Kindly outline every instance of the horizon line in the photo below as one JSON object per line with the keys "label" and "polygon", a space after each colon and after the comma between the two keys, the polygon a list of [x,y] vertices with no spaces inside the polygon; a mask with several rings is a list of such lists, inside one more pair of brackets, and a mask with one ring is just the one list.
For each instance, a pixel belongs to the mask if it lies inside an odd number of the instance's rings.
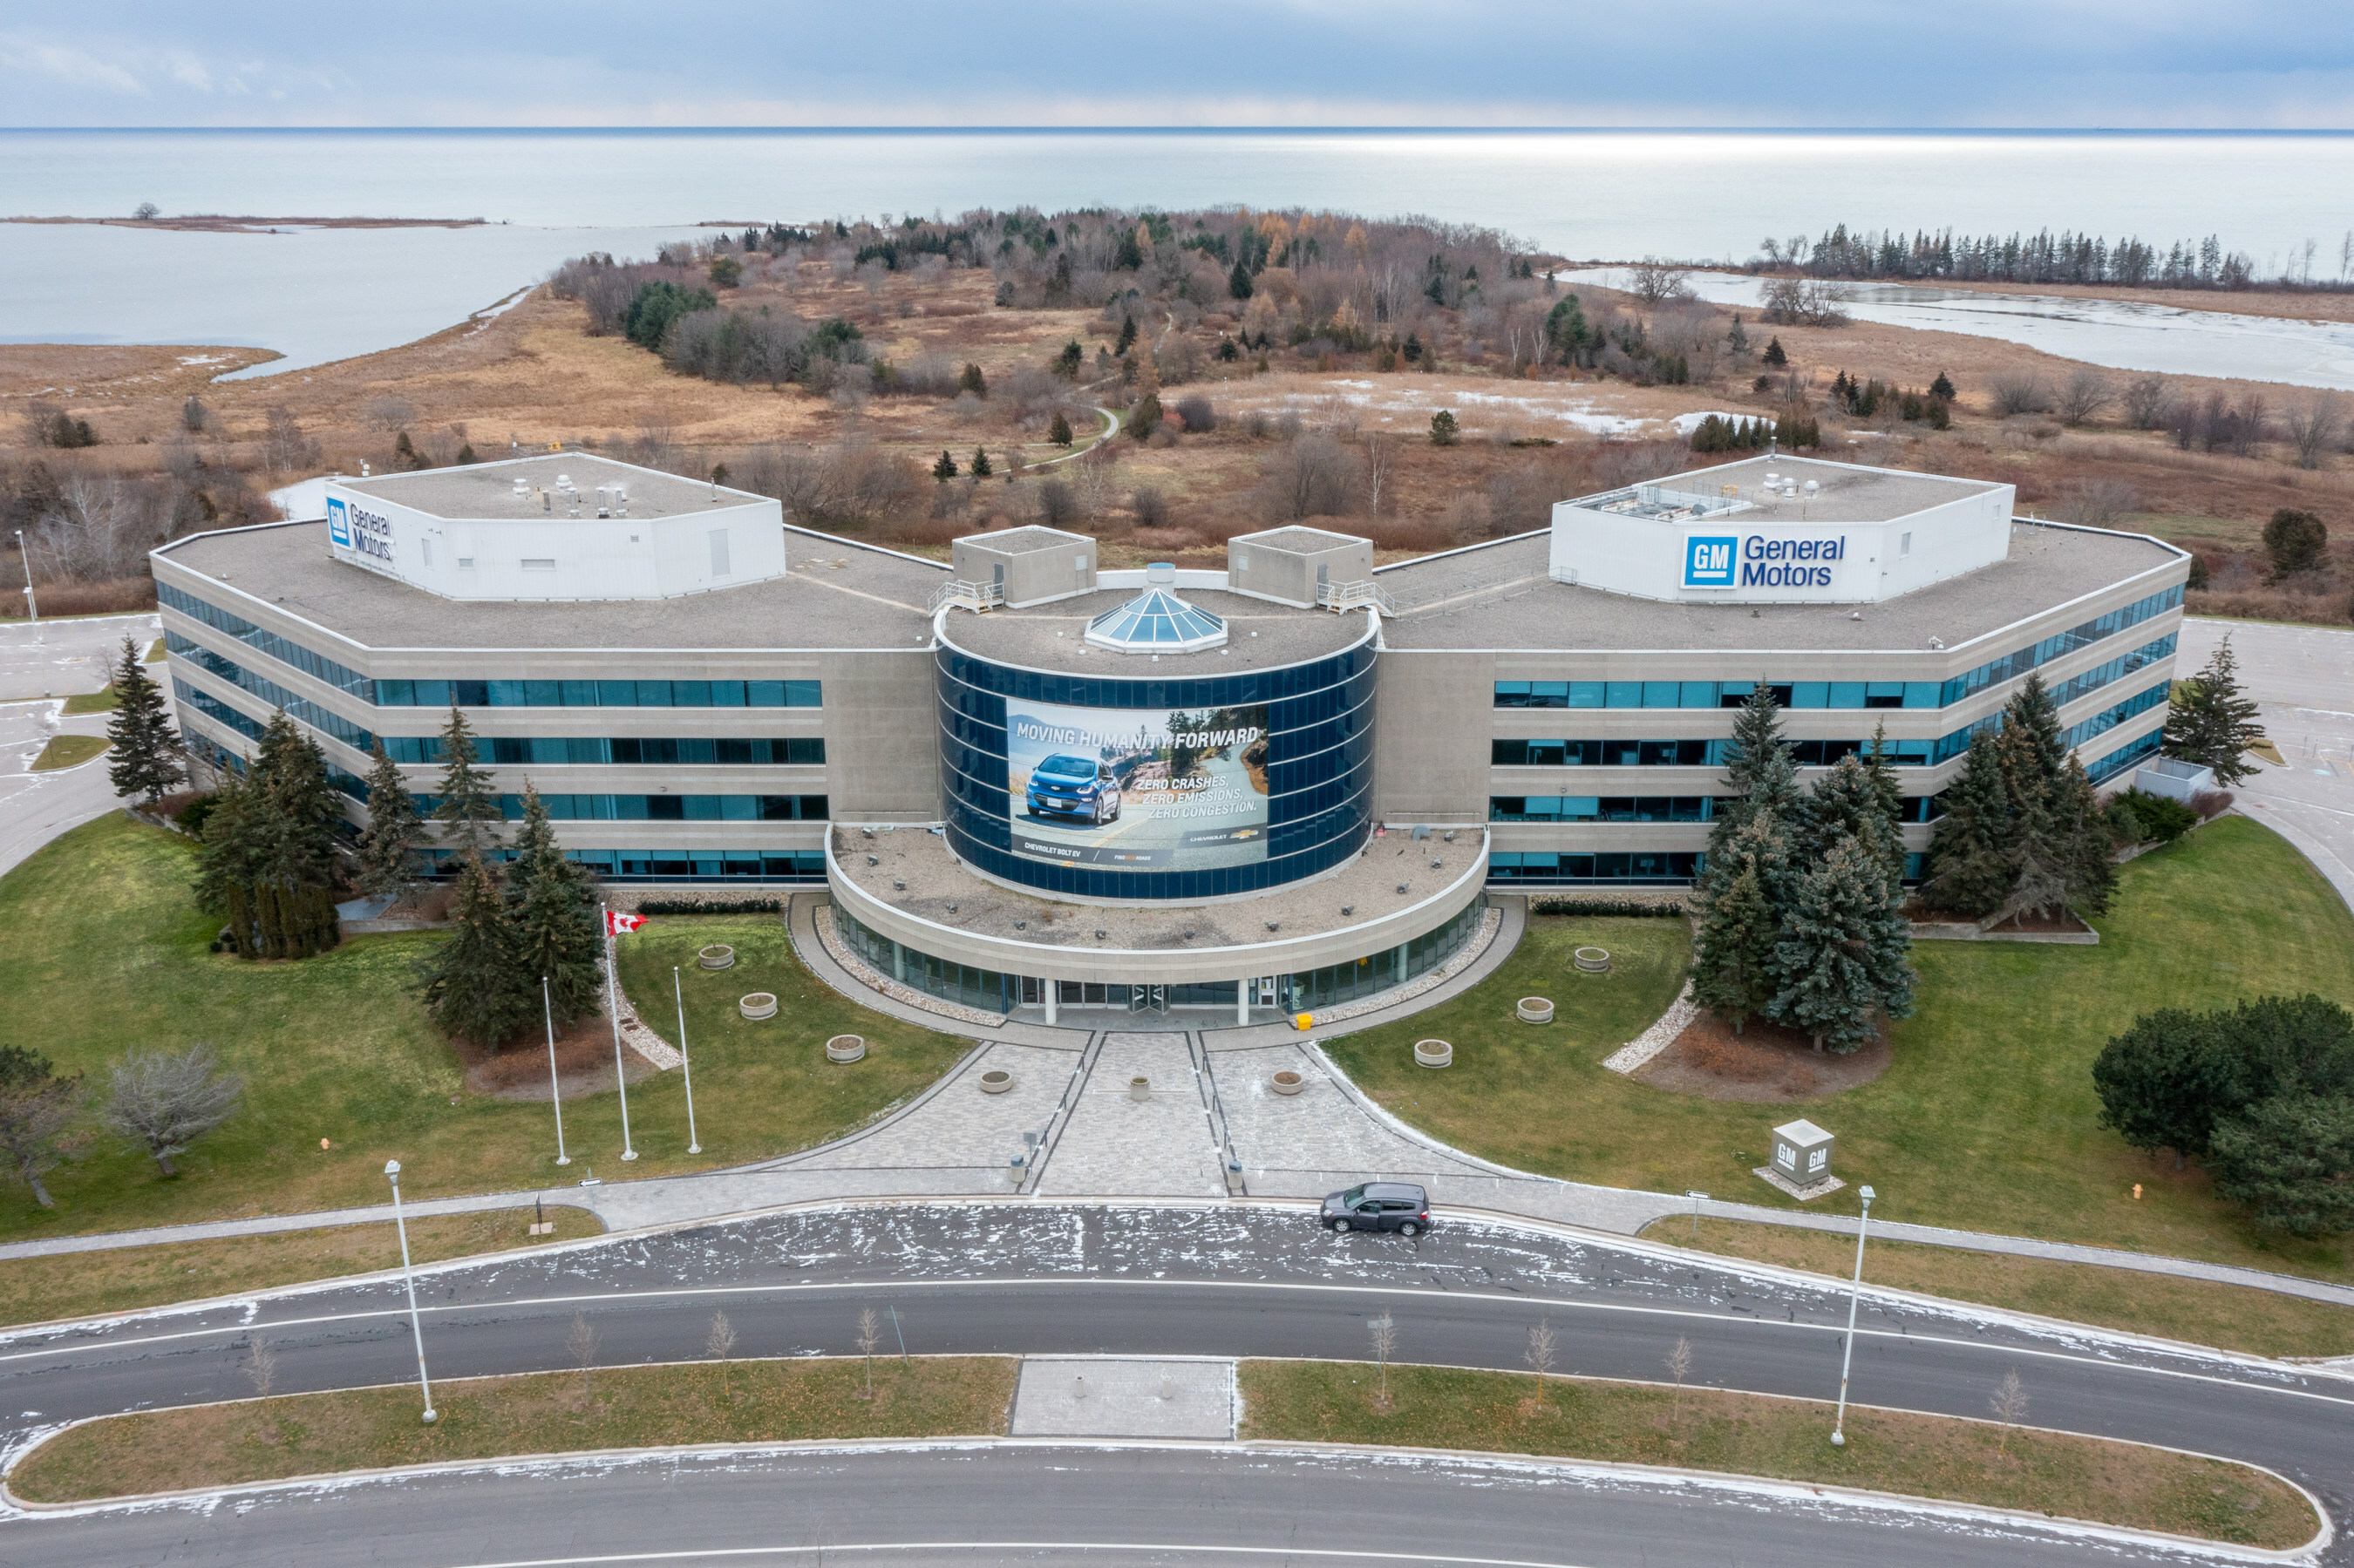
{"label": "horizon line", "polygon": [[1371,134],[1787,135],[2117,136],[2354,137],[2354,127],[1891,125],[1398,124],[1066,124],[960,123],[956,124],[711,124],[707,125],[552,124],[387,124],[0,125],[0,134],[162,133],[658,134],[1092,134],[1265,135]]}

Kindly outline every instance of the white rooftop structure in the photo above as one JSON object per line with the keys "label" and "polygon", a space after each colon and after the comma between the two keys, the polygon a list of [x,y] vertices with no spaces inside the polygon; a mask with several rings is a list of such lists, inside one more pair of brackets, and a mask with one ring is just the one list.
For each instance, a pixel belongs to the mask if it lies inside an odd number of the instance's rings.
{"label": "white rooftop structure", "polygon": [[1085,630],[1084,640],[1094,646],[1129,653],[1173,653],[1197,652],[1223,646],[1229,636],[1225,620],[1180,599],[1173,590],[1176,571],[1172,563],[1153,563],[1146,567],[1146,589],[1140,596],[1092,619]]}

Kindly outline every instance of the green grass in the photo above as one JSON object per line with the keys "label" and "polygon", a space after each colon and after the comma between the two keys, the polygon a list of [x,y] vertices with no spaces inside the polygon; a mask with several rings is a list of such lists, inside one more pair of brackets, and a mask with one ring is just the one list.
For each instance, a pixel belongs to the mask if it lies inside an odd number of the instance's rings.
{"label": "green grass", "polygon": [[[0,1263],[0,1325],[52,1321],[388,1269],[400,1264],[399,1242],[391,1222],[12,1259]],[[529,1235],[534,1209],[411,1217],[406,1224],[411,1258],[418,1263],[542,1245],[602,1234],[603,1225],[588,1210],[552,1205],[544,1211],[557,1230],[546,1237]]]}
{"label": "green grass", "polygon": [[[1006,1428],[1017,1362],[1009,1357],[925,1358],[907,1365],[878,1355],[873,1364],[873,1399],[864,1397],[865,1370],[858,1359],[749,1361],[708,1365],[627,1367],[435,1383],[436,1425],[420,1423],[417,1390],[407,1384],[112,1416],[75,1427],[29,1453],[7,1476],[9,1489],[26,1499],[51,1503],[239,1484],[356,1469],[538,1454],[683,1444],[1002,1435]],[[703,1355],[701,1344],[681,1344],[681,1358]]]}
{"label": "green grass", "polygon": [[[2354,1004],[2354,915],[2292,846],[2256,822],[2228,816],[2120,869],[2118,895],[2096,948],[1926,941],[1914,949],[1920,976],[1917,1013],[1895,1027],[1892,1066],[1874,1083],[1792,1107],[1711,1101],[1650,1088],[1602,1070],[1600,1060],[1665,1008],[1686,939],[1678,923],[1543,917],[1491,980],[1427,1014],[1331,1042],[1327,1049],[1370,1092],[1408,1120],[1455,1144],[1516,1166],[1578,1181],[1799,1207],[1750,1173],[1766,1160],[1770,1126],[1801,1113],[1839,1135],[1836,1167],[1850,1187],[1808,1208],[1853,1213],[1857,1185],[1877,1188],[1874,1217],[2058,1239],[2341,1279],[2352,1277],[2348,1237],[2304,1240],[2258,1229],[2213,1195],[2201,1171],[2136,1151],[2099,1127],[2090,1063],[2135,1015],[2158,1007],[2217,1008],[2256,994],[2315,992]],[[1593,941],[1632,961],[1612,987],[1590,987],[1569,968],[1569,948]],[[1554,997],[1563,1022],[1543,1031],[1511,1022],[1513,1000],[1527,993]],[[1410,1042],[1427,1033],[1454,1041],[1457,1065],[1440,1073],[1412,1066]]]}
{"label": "green grass", "polygon": [[[111,814],[63,835],[0,879],[0,932],[6,932],[10,1036],[101,1086],[110,1063],[132,1046],[211,1042],[248,1082],[245,1108],[181,1160],[182,1176],[164,1180],[152,1161],[97,1132],[84,1155],[48,1178],[58,1207],[42,1212],[22,1187],[0,1188],[0,1238],[83,1232],[384,1202],[386,1160],[402,1161],[404,1192],[415,1196],[571,1185],[591,1167],[607,1179],[702,1169],[790,1152],[854,1125],[955,1060],[966,1043],[874,1016],[820,986],[785,953],[776,920],[773,958],[741,971],[784,996],[788,1010],[758,1049],[715,1026],[695,1035],[701,1154],[689,1157],[680,1074],[664,1073],[631,1089],[629,1105],[639,1162],[623,1166],[617,1097],[610,1093],[567,1100],[564,1124],[574,1165],[558,1170],[548,1108],[468,1093],[457,1054],[429,1022],[411,991],[414,960],[441,938],[432,932],[363,937],[304,962],[252,963],[206,951],[219,922],[193,907],[194,846],[176,835]],[[811,1096],[802,1064],[830,1033],[862,1032],[880,1042],[875,1059],[838,1072]],[[623,983],[647,989],[648,1021],[661,1026],[669,987],[630,972]],[[655,951],[670,924],[657,919],[631,951]]]}
{"label": "green grass", "polygon": [[[1875,1235],[1867,1250],[1863,1277],[1869,1283],[2260,1355],[2324,1359],[2354,1354],[2354,1308],[2253,1287],[2152,1275],[2102,1266],[1883,1240]],[[1802,1269],[1845,1281],[1854,1264],[1852,1238],[1831,1233],[1712,1218],[1670,1217],[1646,1227],[1645,1237],[1665,1244]]]}
{"label": "green grass", "polygon": [[[1551,1379],[1539,1402],[1531,1375],[1395,1364],[1387,1371],[1388,1406],[1379,1401],[1380,1372],[1367,1363],[1245,1361],[1237,1370],[1247,1437],[1545,1455],[1775,1478],[2023,1510],[2283,1550],[2305,1544],[2320,1525],[2309,1504],[2289,1485],[2253,1467],[2124,1443],[2021,1427],[2006,1436],[1992,1424],[1850,1406],[1843,1449],[1828,1443],[1833,1412],[1828,1404],[1687,1387],[1680,1396],[1670,1388],[1569,1379]],[[2032,1421],[2035,1401],[2031,1367],[2025,1385]]]}
{"label": "green grass", "polygon": [[111,683],[98,692],[73,694],[65,700],[62,712],[67,717],[113,712],[119,703],[113,687]]}
{"label": "green grass", "polygon": [[31,766],[31,771],[57,770],[83,764],[104,754],[111,744],[105,737],[61,734],[51,738]]}

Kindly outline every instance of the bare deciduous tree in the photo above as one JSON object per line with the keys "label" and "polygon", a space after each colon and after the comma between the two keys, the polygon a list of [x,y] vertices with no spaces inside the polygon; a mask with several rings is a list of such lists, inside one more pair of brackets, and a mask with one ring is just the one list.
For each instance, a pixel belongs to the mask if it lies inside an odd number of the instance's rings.
{"label": "bare deciduous tree", "polygon": [[720,1363],[724,1399],[728,1391],[727,1361],[737,1340],[737,1334],[723,1311],[715,1311],[707,1330],[705,1344],[705,1352]]}
{"label": "bare deciduous tree", "polygon": [[861,1309],[857,1323],[858,1329],[857,1342],[864,1359],[865,1386],[862,1398],[873,1399],[872,1369],[874,1353],[880,1342],[878,1315],[871,1307]]}
{"label": "bare deciduous tree", "polygon": [[258,1337],[249,1347],[247,1373],[257,1397],[268,1397],[274,1384],[276,1363],[274,1352]]}
{"label": "bare deciduous tree", "polygon": [[1376,1351],[1380,1366],[1380,1381],[1375,1404],[1377,1409],[1385,1412],[1392,1406],[1386,1379],[1387,1365],[1396,1347],[1397,1332],[1393,1316],[1386,1308],[1380,1317],[1368,1320],[1367,1326],[1373,1347]]}
{"label": "bare deciduous tree", "polygon": [[237,1109],[242,1091],[242,1076],[218,1072],[212,1046],[200,1043],[177,1053],[135,1049],[112,1065],[111,1091],[101,1118],[109,1128],[144,1149],[166,1178],[177,1174],[171,1161],[198,1138],[225,1122]]}
{"label": "bare deciduous tree", "polygon": [[1761,315],[1772,324],[1835,327],[1849,324],[1850,319],[1844,309],[1846,291],[1819,280],[1796,277],[1768,279],[1763,292]]}
{"label": "bare deciduous tree", "polygon": [[2139,508],[2141,497],[2132,485],[2115,480],[2091,478],[2077,481],[2054,509],[2059,521],[2084,527],[2114,529]]}
{"label": "bare deciduous tree", "polygon": [[1674,1407],[1674,1419],[1680,1426],[1681,1395],[1682,1388],[1693,1367],[1694,1356],[1688,1339],[1681,1335],[1665,1360],[1665,1365],[1674,1381],[1676,1391]]}
{"label": "bare deciduous tree", "polygon": [[1535,1392],[1532,1404],[1540,1404],[1543,1402],[1545,1380],[1555,1364],[1557,1350],[1555,1337],[1548,1320],[1541,1320],[1530,1332],[1524,1359],[1531,1367],[1535,1378]]}
{"label": "bare deciduous tree", "polygon": [[1153,527],[1163,526],[1170,519],[1170,506],[1166,496],[1156,487],[1147,485],[1137,489],[1130,496],[1130,510],[1140,526]]}
{"label": "bare deciduous tree", "polygon": [[2173,412],[2174,398],[2170,385],[2162,377],[2153,374],[2134,377],[2126,387],[2122,398],[2123,411],[2127,423],[2137,430],[2154,430],[2166,429]]}
{"label": "bare deciduous tree", "polygon": [[2053,400],[2051,388],[2041,376],[2031,373],[2012,372],[1995,376],[1989,384],[1992,408],[1996,414],[2005,417],[2051,411]]}
{"label": "bare deciduous tree", "polygon": [[1657,257],[1647,257],[1628,270],[1628,290],[1648,306],[1656,307],[1669,301],[1689,297],[1691,292],[1689,281],[1692,270],[1661,261]]}
{"label": "bare deciduous tree", "polygon": [[413,403],[402,397],[387,394],[369,398],[362,404],[362,417],[370,426],[387,435],[412,426],[417,417],[417,410]]}
{"label": "bare deciduous tree", "polygon": [[585,1404],[589,1393],[590,1372],[596,1361],[599,1346],[598,1335],[581,1312],[576,1312],[567,1338],[567,1351],[579,1371],[577,1403]]}
{"label": "bare deciduous tree", "polygon": [[1365,510],[1368,516],[1380,516],[1385,489],[1396,464],[1396,454],[1394,441],[1384,434],[1377,431],[1367,435],[1363,445],[1363,470],[1365,476]]}
{"label": "bare deciduous tree", "polygon": [[281,406],[268,409],[262,449],[263,466],[274,476],[281,476],[315,467],[322,458],[319,445],[306,437],[292,411]]}
{"label": "bare deciduous tree", "polygon": [[1363,461],[1331,435],[1301,434],[1269,463],[1257,493],[1261,510],[1270,522],[1294,521],[1312,516],[1344,515],[1356,510],[1364,490]]}
{"label": "bare deciduous tree", "polygon": [[2071,427],[2080,427],[2089,422],[2115,400],[2115,391],[2106,377],[2089,368],[2074,371],[2062,387],[2055,402],[2055,408],[2063,422]]}
{"label": "bare deciduous tree", "polygon": [[2007,1372],[1989,1399],[1989,1409],[2002,1426],[1998,1447],[1998,1457],[2007,1455],[2008,1442],[2018,1424],[2025,1415],[2029,1403],[2016,1369]]}
{"label": "bare deciduous tree", "polygon": [[2285,427],[2298,467],[2308,470],[2317,469],[2323,456],[2337,441],[2344,424],[2336,397],[2328,393],[2314,393],[2290,408],[2285,417]]}

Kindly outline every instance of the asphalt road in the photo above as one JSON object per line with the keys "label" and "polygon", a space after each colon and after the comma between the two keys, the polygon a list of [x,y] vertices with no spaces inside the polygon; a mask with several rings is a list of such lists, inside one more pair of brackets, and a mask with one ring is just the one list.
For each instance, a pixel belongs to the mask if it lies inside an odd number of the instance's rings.
{"label": "asphalt road", "polygon": [[[12,868],[55,837],[120,805],[101,759],[62,770],[34,774],[29,768],[54,731],[42,723],[56,705],[37,700],[45,693],[61,697],[102,689],[110,680],[109,664],[126,632],[148,642],[157,634],[156,616],[146,614],[0,625],[0,874]],[[100,714],[63,719],[59,726],[67,733],[102,736],[109,716]],[[160,665],[150,672],[163,677]]]}
{"label": "asphalt road", "polygon": [[[711,1311],[726,1310],[747,1356],[848,1353],[860,1307],[896,1306],[912,1352],[1066,1352],[1367,1357],[1366,1319],[1388,1308],[1400,1325],[1399,1359],[1521,1369],[1530,1327],[1550,1319],[1568,1373],[1656,1380],[1676,1339],[1691,1340],[1702,1384],[1822,1398],[1836,1391],[1844,1298],[1739,1271],[1486,1227],[1453,1226],[1424,1238],[1327,1237],[1300,1216],[1231,1211],[939,1207],[784,1216],[431,1273],[424,1284],[426,1346],[437,1378],[563,1368],[575,1313],[597,1329],[604,1364],[696,1359]],[[2114,1549],[1892,1523],[1883,1512],[1681,1486],[1663,1489],[1443,1463],[1062,1449],[584,1463],[258,1495],[230,1509],[174,1507],[0,1523],[0,1558],[13,1563],[176,1561],[567,1560],[566,1552],[960,1541],[1363,1548],[1548,1563],[2043,1561]],[[2005,1371],[2020,1371],[2034,1425],[2168,1444],[2267,1464],[2318,1493],[2343,1527],[2354,1446],[2354,1385],[2327,1376],[1868,1298],[1853,1372],[1856,1402],[1978,1417]],[[333,1287],[236,1305],[0,1339],[0,1443],[80,1414],[246,1396],[249,1346],[269,1342],[281,1392],[403,1381],[415,1364],[398,1286]],[[1002,1561],[927,1548],[914,1561]]]}

